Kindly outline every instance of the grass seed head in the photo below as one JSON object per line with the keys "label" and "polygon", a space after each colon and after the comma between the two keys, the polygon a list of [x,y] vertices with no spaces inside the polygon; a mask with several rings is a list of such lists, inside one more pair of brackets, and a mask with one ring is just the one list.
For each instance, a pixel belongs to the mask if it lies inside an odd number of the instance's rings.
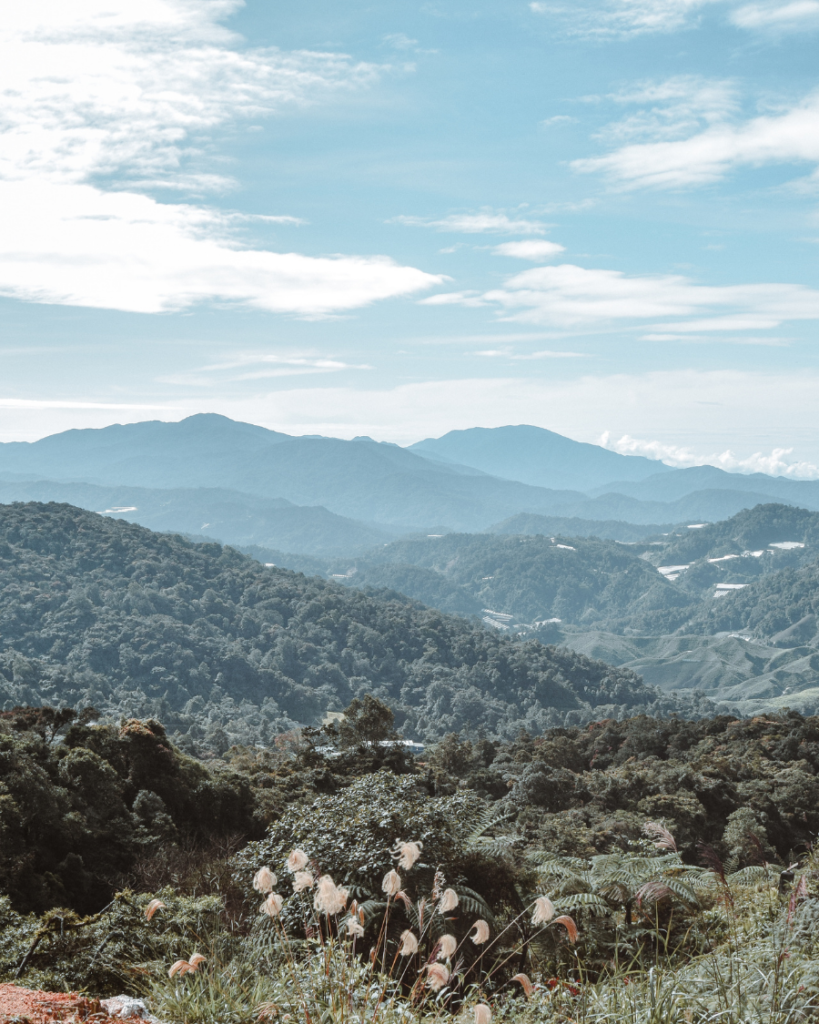
{"label": "grass seed head", "polygon": [[418,940],[414,934],[409,930],[405,930],[401,935],[401,944],[399,950],[399,955],[404,956],[414,955],[418,950]]}
{"label": "grass seed head", "polygon": [[535,908],[532,920],[532,925],[538,925],[547,923],[552,920],[555,914],[555,909],[551,900],[545,896],[539,896],[535,902]]}
{"label": "grass seed head", "polygon": [[474,1009],[474,1014],[475,1024],[490,1024],[492,1016],[490,1007],[485,1003],[477,1003]]}
{"label": "grass seed head", "polygon": [[434,991],[438,991],[442,988],[449,982],[450,972],[448,968],[443,964],[438,962],[427,965],[427,986]]}
{"label": "grass seed head", "polygon": [[271,892],[266,899],[261,905],[260,912],[266,914],[272,919],[277,918],[281,911],[283,903],[283,897],[277,893]]}
{"label": "grass seed head", "polygon": [[268,893],[272,891],[277,881],[276,875],[272,872],[268,866],[264,866],[257,871],[253,881],[253,886],[256,891],[263,893]]}
{"label": "grass seed head", "polygon": [[403,870],[410,870],[420,857],[423,844],[420,842],[403,842],[398,840],[393,849],[393,856],[398,858],[398,866]]}
{"label": "grass seed head", "polygon": [[363,937],[364,933],[364,928],[363,926],[356,917],[350,916],[345,922],[348,935],[355,938]]}
{"label": "grass seed head", "polygon": [[484,943],[490,938],[490,931],[488,923],[480,918],[475,923],[473,927],[473,932],[470,936],[472,942],[479,945]]}
{"label": "grass seed head", "polygon": [[154,899],[146,906],[145,913],[146,919],[150,921],[156,912],[160,909],[166,907],[165,903],[158,899]]}
{"label": "grass seed head", "polygon": [[305,852],[299,849],[294,849],[289,856],[287,862],[287,866],[291,873],[304,870],[309,862],[309,858]]}
{"label": "grass seed head", "polygon": [[390,897],[396,896],[401,889],[402,882],[400,876],[393,868],[384,877],[382,884],[382,891]]}
{"label": "grass seed head", "polygon": [[341,912],[346,908],[349,890],[336,886],[331,876],[325,875],[319,879],[314,900],[315,909],[329,915],[335,915]]}
{"label": "grass seed head", "polygon": [[527,998],[530,998],[534,990],[533,984],[527,975],[522,973],[519,973],[512,977],[511,981],[516,981],[520,983]]}
{"label": "grass seed head", "polygon": [[677,848],[676,842],[670,831],[660,823],[649,821],[643,825],[643,833],[650,838],[657,849],[665,849],[677,853]]}
{"label": "grass seed head", "polygon": [[315,880],[311,872],[307,871],[298,871],[294,873],[293,884],[293,891],[297,893],[313,887]]}
{"label": "grass seed head", "polygon": [[446,959],[451,959],[457,948],[457,940],[452,934],[444,934],[439,941],[439,957]]}
{"label": "grass seed head", "polygon": [[458,906],[459,900],[457,893],[452,888],[446,888],[442,894],[439,906],[439,910],[442,914],[453,910]]}

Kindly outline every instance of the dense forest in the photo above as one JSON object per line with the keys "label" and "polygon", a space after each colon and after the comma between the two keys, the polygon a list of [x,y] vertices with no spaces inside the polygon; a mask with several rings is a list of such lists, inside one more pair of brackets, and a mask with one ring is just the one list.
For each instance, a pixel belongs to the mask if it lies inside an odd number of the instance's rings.
{"label": "dense forest", "polygon": [[318,724],[329,711],[339,711],[355,697],[369,692],[390,703],[406,736],[434,739],[450,731],[483,730],[490,736],[511,737],[522,727],[538,732],[550,726],[641,712],[699,714],[711,711],[710,703],[695,696],[681,701],[644,686],[635,674],[533,641],[526,642],[420,606],[398,593],[367,594],[279,568],[267,568],[229,548],[192,542],[62,505],[27,504],[0,508],[0,706],[47,703],[94,706],[107,716],[157,717],[191,750],[223,751],[234,741],[265,742],[299,724]]}
{"label": "dense forest", "polygon": [[[812,843],[819,827],[819,718],[804,718],[795,712],[743,720],[728,716],[692,721],[639,716],[621,721],[602,720],[585,727],[549,729],[539,737],[523,732],[511,743],[449,735],[418,758],[378,740],[395,735],[391,710],[372,697],[349,706],[344,724],[291,733],[268,749],[237,746],[207,763],[190,758],[169,740],[161,723],[126,719],[118,726],[95,723],[86,715],[46,708],[20,708],[0,714],[0,888],[21,912],[65,905],[87,913],[100,909],[117,887],[147,879],[156,887],[173,882],[185,865],[183,851],[212,855],[220,840],[234,848],[288,831],[287,820],[299,820],[301,830],[320,830],[320,815],[311,825],[310,811],[343,794],[360,779],[364,802],[377,802],[378,778],[412,778],[420,798],[434,818],[436,801],[468,795],[462,809],[518,851],[545,849],[557,856],[586,857],[628,850],[640,840],[645,820],[660,820],[674,834],[681,853],[691,863],[698,859],[698,843],[709,843],[733,870],[763,859],[787,863]],[[326,860],[349,854],[359,822],[350,797],[343,796],[347,824],[334,823]],[[245,862],[266,861],[270,850],[243,853]],[[339,842],[342,828],[350,830],[350,842]],[[404,830],[400,817],[389,828]]]}

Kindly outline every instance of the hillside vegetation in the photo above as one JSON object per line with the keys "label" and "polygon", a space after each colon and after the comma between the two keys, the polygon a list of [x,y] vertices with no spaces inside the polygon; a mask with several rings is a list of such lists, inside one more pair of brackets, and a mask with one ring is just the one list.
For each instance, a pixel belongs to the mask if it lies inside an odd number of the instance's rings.
{"label": "hillside vegetation", "polygon": [[680,702],[645,687],[634,674],[532,641],[524,642],[418,605],[398,594],[370,595],[278,568],[267,568],[229,548],[192,542],[65,506],[32,504],[0,507],[0,701],[10,706],[43,702],[92,705],[107,715],[156,717],[184,735],[192,750],[201,742],[218,752],[236,739],[264,742],[298,724],[318,724],[328,711],[341,711],[354,697],[370,692],[391,704],[406,735],[432,739],[452,730],[483,729],[492,736],[513,736],[522,726],[538,731],[553,725],[644,711],[697,713],[710,709],[708,702]]}
{"label": "hillside vegetation", "polygon": [[[0,895],[0,981],[16,975],[29,987],[139,993],[159,1019],[197,1024],[246,1024],[289,1013],[291,1019],[445,1023],[492,1016],[505,1020],[585,1024],[630,1020],[634,1024],[789,1023],[815,1020],[819,1006],[817,860],[810,847],[819,822],[819,721],[790,714],[744,721],[727,717],[697,722],[640,718],[522,736],[508,744],[450,736],[427,753],[425,764],[404,763],[395,771],[373,765],[373,739],[329,728],[273,751],[233,749],[224,762],[200,770],[205,786],[218,775],[251,794],[282,791],[293,777],[309,780],[277,813],[264,832],[232,856],[224,848],[187,862],[155,856],[152,871],[86,918],[63,906],[37,917]],[[75,800],[87,820],[106,805],[102,787],[81,789],[74,765],[88,763],[120,785],[113,807],[126,823],[140,818],[139,800],[115,761],[133,756],[143,740],[167,749],[166,761],[193,781],[184,756],[167,743],[156,724],[78,725],[55,737],[41,735],[43,709],[22,709],[0,720],[1,768],[30,751],[53,769],[40,788],[47,797]],[[48,837],[41,834],[25,853],[49,861]],[[374,709],[385,727],[389,713]]]}

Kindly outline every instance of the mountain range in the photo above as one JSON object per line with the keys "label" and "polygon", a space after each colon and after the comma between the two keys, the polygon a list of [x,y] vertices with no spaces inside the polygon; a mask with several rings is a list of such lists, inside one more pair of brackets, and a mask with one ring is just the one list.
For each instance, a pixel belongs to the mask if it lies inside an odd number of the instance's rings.
{"label": "mountain range", "polygon": [[[734,474],[712,467],[677,470],[639,456],[626,456],[528,425],[458,431],[405,448],[363,437],[350,440],[313,436],[296,437],[211,414],[200,414],[176,423],[149,422],[64,432],[37,441],[0,444],[0,498],[4,501],[57,500],[112,515],[107,510],[154,528],[208,536],[224,542],[318,555],[354,553],[406,533],[507,532],[519,516],[591,522],[598,536],[636,540],[669,530],[668,524],[723,520],[749,507],[772,500],[819,510],[819,482]],[[540,531],[531,518],[521,532]],[[559,528],[543,522],[544,533]]]}

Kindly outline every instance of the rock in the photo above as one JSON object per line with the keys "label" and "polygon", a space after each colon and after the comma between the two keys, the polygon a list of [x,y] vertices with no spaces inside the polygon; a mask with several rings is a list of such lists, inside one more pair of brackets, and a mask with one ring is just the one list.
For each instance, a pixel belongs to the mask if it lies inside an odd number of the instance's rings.
{"label": "rock", "polygon": [[130,1018],[138,1018],[146,1021],[150,1024],[163,1024],[160,1020],[151,1014],[142,1000],[125,995],[120,995],[107,999],[101,1000],[101,1006],[111,1017]]}

